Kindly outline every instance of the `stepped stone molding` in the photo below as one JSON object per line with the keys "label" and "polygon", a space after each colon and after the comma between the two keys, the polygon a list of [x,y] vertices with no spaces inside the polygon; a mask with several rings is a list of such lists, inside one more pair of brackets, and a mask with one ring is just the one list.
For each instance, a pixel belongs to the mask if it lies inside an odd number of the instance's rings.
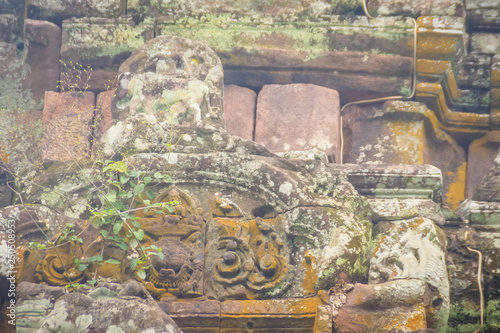
{"label": "stepped stone molding", "polygon": [[466,220],[473,224],[477,224],[487,226],[496,226],[500,225],[500,202],[492,202],[476,201],[467,199],[463,201],[460,205],[458,209],[459,214]]}
{"label": "stepped stone molding", "polygon": [[479,114],[453,111],[448,105],[442,85],[435,83],[417,83],[416,99],[426,103],[430,109],[434,110],[437,116],[442,124],[442,128],[455,135],[460,142],[460,135],[466,136],[471,135],[480,136],[488,131],[490,127],[490,114]]}
{"label": "stepped stone molding", "polygon": [[429,165],[349,165],[339,166],[346,174],[348,179],[360,194],[371,197],[388,198],[394,197],[403,198],[426,198],[441,203],[442,179],[441,171],[436,167]]}

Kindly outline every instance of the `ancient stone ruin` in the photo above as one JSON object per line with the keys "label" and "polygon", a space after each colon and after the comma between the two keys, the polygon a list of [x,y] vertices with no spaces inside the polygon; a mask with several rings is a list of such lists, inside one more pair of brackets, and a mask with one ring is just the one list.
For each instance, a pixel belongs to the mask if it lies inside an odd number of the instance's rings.
{"label": "ancient stone ruin", "polygon": [[0,255],[0,332],[148,332],[285,332],[336,333],[359,332],[500,332],[500,6],[497,1],[478,0],[254,1],[52,0],[0,0]]}

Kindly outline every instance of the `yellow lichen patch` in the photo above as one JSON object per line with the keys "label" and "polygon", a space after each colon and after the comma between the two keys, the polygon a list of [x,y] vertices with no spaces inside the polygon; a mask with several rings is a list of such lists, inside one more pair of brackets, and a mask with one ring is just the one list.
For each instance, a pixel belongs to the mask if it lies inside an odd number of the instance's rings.
{"label": "yellow lichen patch", "polygon": [[393,140],[392,146],[394,154],[391,162],[394,164],[423,164],[423,144],[424,140],[423,133],[424,135],[423,123],[420,121],[395,120],[390,122],[389,126],[391,128]]}
{"label": "yellow lichen patch", "polygon": [[316,316],[317,306],[323,303],[319,297],[310,297],[312,298],[296,299],[289,299],[253,300],[248,300],[226,301],[221,304],[221,315],[223,316],[239,317],[256,316],[270,316],[285,315],[290,317],[295,316]]}
{"label": "yellow lichen patch", "polygon": [[398,315],[394,316],[391,322],[384,326],[384,329],[388,330],[394,330],[415,331],[427,328],[427,325],[425,313],[425,309],[423,303],[409,313],[405,312],[399,312]]}
{"label": "yellow lichen patch", "polygon": [[315,292],[314,285],[318,278],[317,269],[316,257],[309,252],[311,251],[307,251],[305,255],[305,259],[302,261],[301,265],[305,270],[305,274],[304,279],[302,284],[302,288],[305,294],[311,294]]}
{"label": "yellow lichen patch", "polygon": [[445,196],[446,197],[445,201],[453,211],[461,200],[462,201],[465,197],[465,192],[466,172],[467,164],[465,161],[458,169],[456,173],[453,173],[453,171],[447,171],[446,174],[451,181]]}
{"label": "yellow lichen patch", "polygon": [[431,56],[454,55],[459,47],[457,41],[457,37],[449,37],[441,35],[419,34],[418,42],[417,47],[417,52],[419,56]]}

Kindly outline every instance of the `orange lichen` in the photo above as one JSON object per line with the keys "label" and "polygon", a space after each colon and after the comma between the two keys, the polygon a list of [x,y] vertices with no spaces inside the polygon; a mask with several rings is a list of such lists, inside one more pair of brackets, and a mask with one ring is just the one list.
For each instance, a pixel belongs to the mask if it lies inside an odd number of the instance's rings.
{"label": "orange lichen", "polygon": [[446,197],[445,201],[453,211],[459,203],[461,201],[465,198],[465,192],[466,174],[467,164],[465,161],[458,169],[456,173],[454,173],[451,171],[447,171],[446,174],[451,181],[445,196]]}
{"label": "orange lichen", "polygon": [[318,276],[317,272],[316,257],[311,254],[309,250],[305,254],[305,258],[301,264],[305,270],[305,274],[304,279],[302,284],[302,288],[305,294],[311,294],[315,292],[314,284],[317,280]]}

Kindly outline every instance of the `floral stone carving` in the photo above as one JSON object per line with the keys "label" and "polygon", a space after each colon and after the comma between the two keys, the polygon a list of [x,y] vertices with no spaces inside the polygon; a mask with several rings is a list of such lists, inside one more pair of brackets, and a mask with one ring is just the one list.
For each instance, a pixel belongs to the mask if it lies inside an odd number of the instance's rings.
{"label": "floral stone carving", "polygon": [[212,214],[213,218],[209,223],[207,235],[208,243],[206,248],[207,258],[205,269],[206,279],[206,296],[222,299],[234,298],[239,299],[255,299],[281,295],[288,285],[286,277],[288,271],[289,251],[284,241],[284,222],[281,217],[266,219],[258,218],[246,220],[237,205],[216,195],[214,202]]}
{"label": "floral stone carving", "polygon": [[171,187],[157,194],[155,202],[176,202],[173,212],[167,215],[156,214],[152,210],[144,211],[139,211],[136,215],[140,217],[141,228],[145,231],[144,246],[153,245],[161,248],[164,258],[152,255],[150,259],[150,265],[145,280],[137,278],[143,282],[154,297],[159,298],[172,296],[183,297],[192,297],[201,296],[203,292],[203,282],[204,242],[203,238],[204,228],[203,211],[198,200],[181,189],[175,187]]}

